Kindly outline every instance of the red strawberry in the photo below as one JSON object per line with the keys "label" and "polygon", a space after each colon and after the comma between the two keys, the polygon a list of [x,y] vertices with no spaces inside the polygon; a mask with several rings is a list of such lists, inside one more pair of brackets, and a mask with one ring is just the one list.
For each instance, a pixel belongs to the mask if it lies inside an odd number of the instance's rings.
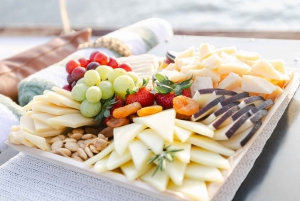
{"label": "red strawberry", "polygon": [[182,95],[186,96],[187,97],[191,98],[191,93],[189,88],[187,89],[183,89],[182,91]]}
{"label": "red strawberry", "polygon": [[139,102],[142,106],[143,107],[152,106],[154,103],[154,94],[150,93],[152,92],[145,86],[147,85],[149,80],[145,80],[144,78],[143,83],[143,84],[141,87],[134,90],[129,90],[127,91],[127,95],[125,100],[126,104],[130,104],[135,102]]}
{"label": "red strawberry", "polygon": [[169,109],[173,107],[173,98],[176,96],[175,93],[171,92],[172,93],[164,94],[156,93],[155,96],[155,100],[157,104],[162,106],[165,109]]}
{"label": "red strawberry", "polygon": [[173,99],[175,96],[182,95],[189,97],[191,97],[191,94],[189,89],[192,83],[191,82],[192,77],[189,79],[179,83],[175,83],[170,80],[165,76],[161,74],[157,73],[155,77],[157,81],[157,85],[155,88],[156,93],[155,96],[155,100],[157,104],[162,106],[164,109],[168,109],[173,107]]}

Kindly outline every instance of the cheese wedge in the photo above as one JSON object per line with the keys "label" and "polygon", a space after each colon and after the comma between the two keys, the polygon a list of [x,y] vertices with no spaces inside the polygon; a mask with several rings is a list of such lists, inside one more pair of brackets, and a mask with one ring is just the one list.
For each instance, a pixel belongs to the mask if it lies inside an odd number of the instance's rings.
{"label": "cheese wedge", "polygon": [[218,82],[220,81],[220,77],[221,75],[219,73],[207,68],[203,68],[201,69],[195,69],[188,71],[187,76],[188,78],[192,76],[194,77],[198,76],[203,77],[211,77],[213,82]]}
{"label": "cheese wedge", "polygon": [[150,158],[151,154],[151,152],[145,144],[141,141],[137,139],[135,139],[130,143],[129,147],[128,147],[131,154],[132,160],[134,164],[135,168],[135,169],[139,170],[145,166]]}
{"label": "cheese wedge", "polygon": [[174,109],[169,109],[158,113],[151,115],[143,117],[138,117],[133,119],[133,122],[142,124],[146,125],[153,130],[158,134],[164,139],[169,142],[173,142],[174,130],[174,122],[176,113]]}
{"label": "cheese wedge", "polygon": [[242,78],[242,90],[249,92],[259,93],[266,94],[270,94],[277,89],[276,86],[267,80],[263,78],[249,75],[243,75]]}
{"label": "cheese wedge", "polygon": [[20,121],[20,129],[26,132],[31,133],[36,133],[36,132],[33,120],[30,116],[21,116]]}
{"label": "cheese wedge", "polygon": [[194,134],[194,132],[183,128],[179,127],[175,125],[174,128],[174,132],[175,134],[181,142],[186,142],[189,137],[193,134]]}
{"label": "cheese wedge", "polygon": [[156,166],[153,167],[143,175],[139,178],[145,182],[151,185],[156,188],[156,189],[160,191],[164,191],[166,190],[169,179],[168,175],[167,175],[166,171],[162,171],[158,170],[153,176],[154,171],[155,173]]}
{"label": "cheese wedge", "polygon": [[195,122],[187,121],[183,120],[175,119],[175,125],[182,128],[186,129],[199,134],[210,137],[213,137],[214,132],[205,125],[199,122]]}
{"label": "cheese wedge", "polygon": [[191,151],[191,161],[201,164],[206,165],[211,167],[215,167],[223,169],[229,169],[230,167],[229,161],[218,154],[204,149],[198,147],[192,146]]}
{"label": "cheese wedge", "polygon": [[199,48],[199,59],[202,60],[204,58],[208,57],[208,55],[209,55],[214,51],[215,47],[207,43],[202,43]]}
{"label": "cheese wedge", "polygon": [[271,63],[264,59],[257,61],[252,67],[252,71],[267,78],[278,80],[282,80],[282,78],[281,73],[274,68]]}
{"label": "cheese wedge", "polygon": [[106,165],[108,170],[112,170],[117,168],[124,164],[130,160],[131,160],[131,155],[128,149],[122,154],[124,155],[119,155],[115,150],[113,151],[112,152],[110,155]]}
{"label": "cheese wedge", "polygon": [[215,141],[210,138],[208,138],[204,136],[197,135],[193,135],[186,141],[192,144],[210,151],[221,154],[222,155],[229,156],[231,156],[236,152],[232,150]]}
{"label": "cheese wedge", "polygon": [[188,49],[179,53],[176,57],[176,59],[183,58],[193,57],[195,53],[195,47],[193,46],[189,48]]}
{"label": "cheese wedge", "polygon": [[80,113],[77,113],[73,114],[67,114],[56,117],[50,118],[48,119],[48,123],[52,125],[64,126],[65,127],[77,128],[83,126],[90,125],[94,125],[98,123],[97,121],[93,121],[93,120],[94,119],[85,117]]}
{"label": "cheese wedge", "polygon": [[114,150],[114,141],[112,141],[108,146],[99,153],[91,158],[90,158],[84,162],[84,165],[87,167],[89,167],[98,161],[102,159],[109,154]]}
{"label": "cheese wedge", "polygon": [[166,143],[166,146],[170,146],[169,149],[170,150],[183,150],[181,151],[175,152],[175,155],[178,160],[184,163],[189,163],[190,161],[190,156],[191,144],[189,143],[185,143],[178,141],[174,141],[172,144]]}
{"label": "cheese wedge", "polygon": [[38,111],[42,112],[56,115],[73,114],[79,114],[80,112],[79,110],[65,107],[61,107],[53,104],[45,103],[44,102],[42,103],[35,104],[32,106],[32,110],[34,111]]}
{"label": "cheese wedge", "polygon": [[31,115],[31,116],[33,120],[43,122],[41,123],[47,124],[51,127],[55,129],[61,129],[65,128],[64,126],[60,126],[51,124],[50,125],[48,121],[50,118],[57,117],[57,115],[50,114],[44,113],[38,113],[36,112]]}
{"label": "cheese wedge", "polygon": [[49,151],[51,150],[50,146],[47,142],[45,138],[39,136],[33,135],[29,133],[25,133],[24,136],[25,139],[29,141],[37,147],[45,151]]}
{"label": "cheese wedge", "polygon": [[241,87],[241,77],[237,74],[230,72],[226,78],[220,82],[218,88],[229,90],[231,90],[238,87]]}
{"label": "cheese wedge", "polygon": [[166,165],[166,170],[165,170],[170,179],[177,185],[181,185],[183,181],[185,173],[186,167],[187,167],[187,163],[184,163],[177,159],[176,159],[172,162],[167,162]]}
{"label": "cheese wedge", "polygon": [[98,161],[94,164],[94,169],[97,173],[101,173],[109,170],[107,168],[107,164],[109,157],[110,156],[107,156]]}
{"label": "cheese wedge", "polygon": [[192,162],[188,164],[185,172],[185,176],[186,178],[198,180],[212,182],[221,183],[225,180],[224,179],[219,169],[215,167],[211,167],[207,166]]}
{"label": "cheese wedge", "polygon": [[37,133],[49,131],[53,130],[53,128],[49,126],[50,125],[44,123],[40,121],[38,121],[34,119],[33,118],[34,125]]}
{"label": "cheese wedge", "polygon": [[185,178],[181,186],[176,185],[172,182],[169,182],[168,189],[172,190],[176,192],[180,192],[189,198],[193,200],[200,201],[207,201],[209,200],[208,193],[206,185],[204,181],[195,180],[193,179],[189,179]]}
{"label": "cheese wedge", "polygon": [[116,128],[114,128],[113,133],[115,145],[115,149],[119,155],[122,155],[132,141],[137,135],[138,134],[148,126],[145,126],[145,125],[137,123],[134,123],[130,124]]}
{"label": "cheese wedge", "polygon": [[202,60],[204,68],[205,67],[211,69],[215,69],[219,66],[221,65],[222,61],[222,60],[218,54],[213,54],[207,58]]}
{"label": "cheese wedge", "polygon": [[131,161],[130,161],[124,164],[120,167],[122,171],[125,175],[129,181],[132,181],[136,179],[147,172],[148,171],[155,165],[151,164],[149,165],[145,164],[142,168],[138,169],[137,170],[133,162]]}
{"label": "cheese wedge", "polygon": [[146,129],[137,135],[138,139],[142,141],[150,150],[156,154],[161,154],[163,150],[164,143],[164,139],[154,131],[151,129]]}

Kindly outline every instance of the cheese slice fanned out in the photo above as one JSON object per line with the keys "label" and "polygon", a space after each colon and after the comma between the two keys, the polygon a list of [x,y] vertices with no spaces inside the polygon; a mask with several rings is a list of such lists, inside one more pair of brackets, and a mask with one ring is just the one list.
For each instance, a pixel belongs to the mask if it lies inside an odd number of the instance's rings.
{"label": "cheese slice fanned out", "polygon": [[124,164],[120,167],[122,171],[125,175],[129,181],[132,181],[136,179],[147,172],[148,171],[155,165],[151,164],[145,164],[142,168],[138,169],[136,169],[134,163],[131,161],[128,162]]}
{"label": "cheese slice fanned out", "polygon": [[45,151],[49,151],[51,150],[50,146],[47,142],[45,138],[39,136],[33,135],[29,133],[25,133],[24,138],[29,141],[37,147]]}
{"label": "cheese slice fanned out", "polygon": [[137,135],[138,139],[142,141],[150,150],[156,154],[161,154],[163,150],[164,143],[164,139],[161,136],[151,129],[146,129]]}
{"label": "cheese slice fanned out", "polygon": [[218,88],[229,90],[232,90],[233,89],[241,86],[241,77],[239,75],[232,72],[230,72],[226,78],[220,82]]}
{"label": "cheese slice fanned out", "polygon": [[218,68],[219,73],[224,74],[228,74],[231,72],[241,75],[242,75],[251,71],[251,67],[243,62],[234,57],[223,52],[221,55],[222,57],[222,63]]}
{"label": "cheese slice fanned out", "polygon": [[113,132],[115,145],[115,149],[119,155],[122,155],[129,145],[137,135],[138,134],[143,130],[147,127],[146,126],[142,124],[137,123],[133,123],[131,124],[130,124],[116,128],[114,128]]}
{"label": "cheese slice fanned out", "polygon": [[174,128],[174,132],[177,137],[178,137],[181,142],[186,142],[189,137],[193,134],[194,134],[194,132],[183,128],[179,127],[175,125]]}
{"label": "cheese slice fanned out", "polygon": [[83,126],[90,125],[94,125],[98,123],[99,122],[95,121],[91,118],[84,117],[81,113],[76,113],[78,114],[66,114],[64,115],[51,118],[48,119],[49,124],[50,124],[67,127],[76,128]]}
{"label": "cheese slice fanned out", "polygon": [[158,134],[164,139],[169,142],[173,142],[174,132],[174,122],[176,113],[174,109],[169,109],[158,113],[151,115],[143,117],[138,117],[133,119],[133,122],[143,124],[147,126],[153,130]]}
{"label": "cheese slice fanned out", "polygon": [[176,154],[174,154],[177,159],[184,163],[189,163],[190,161],[190,156],[191,144],[189,143],[185,143],[178,141],[173,141],[175,142],[171,143],[172,144],[166,143],[167,148],[169,145],[169,150],[182,150],[174,153]]}
{"label": "cheese slice fanned out", "polygon": [[56,115],[44,113],[39,113],[35,112],[37,113],[33,113],[31,116],[33,120],[39,121],[45,124],[47,124],[51,127],[55,129],[63,129],[64,127],[65,126],[60,126],[52,124],[49,124],[48,120],[51,118],[56,117],[58,116]]}
{"label": "cheese slice fanned out", "polygon": [[258,61],[252,66],[252,71],[267,78],[278,80],[282,80],[283,78],[280,72],[275,69],[272,65],[271,63],[266,60],[263,59]]}
{"label": "cheese slice fanned out", "polygon": [[126,149],[126,151],[121,155],[120,155],[114,150],[110,155],[107,162],[106,166],[108,170],[112,170],[117,168],[129,161],[131,159],[131,155],[128,149]]}
{"label": "cheese slice fanned out", "polygon": [[207,126],[199,122],[194,122],[182,120],[176,119],[175,122],[176,126],[189,130],[202,135],[210,137],[213,137],[214,132]]}
{"label": "cheese slice fanned out", "polygon": [[156,166],[153,166],[150,170],[140,177],[144,182],[148,183],[154,187],[158,190],[160,191],[164,191],[166,190],[169,179],[168,175],[167,175],[166,171],[162,171],[158,170],[153,176],[154,171],[155,173]]}
{"label": "cheese slice fanned out", "polygon": [[61,88],[57,87],[53,86],[55,87],[52,87],[52,90],[60,94],[61,95],[65,96],[67,98],[72,99],[72,97],[71,92]]}
{"label": "cheese slice fanned out", "polygon": [[186,169],[185,176],[186,178],[198,180],[212,182],[221,183],[225,180],[224,179],[219,169],[215,167],[211,167],[207,166],[192,162],[193,163],[189,163]]}
{"label": "cheese slice fanned out", "polygon": [[50,91],[45,95],[48,100],[55,100],[64,106],[65,106],[76,109],[80,110],[80,103],[72,99],[70,99],[58,93],[51,91]]}
{"label": "cheese slice fanned out", "polygon": [[32,106],[32,110],[34,111],[38,111],[51,114],[57,115],[72,114],[76,113],[79,114],[80,112],[79,110],[71,108],[65,107],[61,107],[53,104],[45,103],[37,103]]}
{"label": "cheese slice fanned out", "polygon": [[176,159],[172,162],[167,162],[166,165],[166,171],[170,179],[177,185],[181,185],[183,181],[185,173],[186,167],[187,167],[187,163],[184,163]]}
{"label": "cheese slice fanned out", "polygon": [[107,166],[107,161],[108,163],[109,156],[107,156],[103,158],[95,163],[94,168],[94,169],[97,173],[101,173],[107,171],[108,171]]}
{"label": "cheese slice fanned out", "polygon": [[151,152],[147,146],[141,141],[137,139],[135,139],[130,143],[129,148],[129,150],[131,154],[132,160],[134,164],[136,169],[139,170],[145,166],[150,158],[151,154]]}

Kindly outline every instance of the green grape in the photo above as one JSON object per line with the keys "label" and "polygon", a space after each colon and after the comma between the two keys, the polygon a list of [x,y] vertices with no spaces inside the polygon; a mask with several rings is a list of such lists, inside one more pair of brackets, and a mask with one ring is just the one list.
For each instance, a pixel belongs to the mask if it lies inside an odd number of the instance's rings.
{"label": "green grape", "polygon": [[80,112],[81,112],[83,116],[88,117],[93,117],[97,115],[101,110],[101,104],[100,102],[92,103],[87,100],[85,100],[81,103],[80,108]]}
{"label": "green grape", "polygon": [[126,75],[130,76],[133,80],[136,86],[139,86],[140,82],[141,82],[137,74],[136,73],[131,71],[132,72],[127,72]]}
{"label": "green grape", "polygon": [[127,89],[134,89],[135,85],[133,80],[130,76],[126,75],[122,75],[118,77],[117,77],[114,82],[113,86],[116,93],[121,94],[126,94]]}
{"label": "green grape", "polygon": [[95,69],[99,74],[102,81],[106,80],[109,72],[113,70],[113,68],[109,66],[103,65],[100,66]]}
{"label": "green grape", "polygon": [[73,88],[71,92],[72,98],[77,101],[82,101],[86,99],[86,91],[87,91],[89,87],[88,85],[84,83],[79,83],[81,84],[76,84]]}
{"label": "green grape", "polygon": [[117,69],[114,69],[107,74],[108,80],[109,81],[113,84],[116,78],[122,75],[126,75],[126,71],[124,69],[120,68],[115,68]]}
{"label": "green grape", "polygon": [[95,86],[91,86],[86,92],[86,99],[90,102],[94,103],[99,102],[102,96],[102,92],[99,87]]}
{"label": "green grape", "polygon": [[76,83],[76,84],[85,83],[86,84],[84,80],[84,78],[79,79]]}
{"label": "green grape", "polygon": [[108,81],[103,81],[97,86],[101,89],[102,93],[102,99],[107,99],[111,98],[114,94],[114,89],[112,84]]}
{"label": "green grape", "polygon": [[95,70],[88,70],[84,75],[84,81],[90,86],[94,86],[100,84],[100,77],[99,73]]}
{"label": "green grape", "polygon": [[126,94],[127,93],[115,93],[116,95],[117,96],[123,99],[124,100],[125,100]]}

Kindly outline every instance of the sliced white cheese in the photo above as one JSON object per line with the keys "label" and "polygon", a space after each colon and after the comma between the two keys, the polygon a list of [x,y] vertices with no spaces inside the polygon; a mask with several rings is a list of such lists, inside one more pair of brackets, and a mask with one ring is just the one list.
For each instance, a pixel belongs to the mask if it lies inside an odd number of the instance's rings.
{"label": "sliced white cheese", "polygon": [[222,61],[222,60],[219,56],[218,54],[213,54],[207,58],[202,60],[204,68],[205,67],[211,69],[215,69],[219,66],[221,65]]}
{"label": "sliced white cheese", "polygon": [[72,99],[72,97],[71,92],[61,88],[57,87],[53,86],[55,87],[52,87],[52,90],[66,97],[67,98]]}
{"label": "sliced white cheese", "polygon": [[185,173],[186,167],[187,167],[187,163],[184,163],[179,160],[176,159],[172,162],[167,162],[166,165],[166,170],[165,170],[171,180],[177,185],[181,185],[183,181]]}
{"label": "sliced white cheese", "polygon": [[107,168],[107,164],[109,157],[110,156],[107,156],[98,161],[94,164],[94,169],[97,173],[101,173],[109,170]]}
{"label": "sliced white cheese", "polygon": [[188,164],[185,173],[185,177],[191,179],[206,181],[211,182],[221,183],[225,180],[224,179],[219,169],[215,167],[211,167],[207,166],[192,162]]}
{"label": "sliced white cheese", "polygon": [[53,104],[43,102],[43,103],[34,104],[32,107],[33,112],[34,111],[38,111],[47,113],[56,115],[73,114],[80,113],[80,111],[79,110],[65,107],[61,107]]}
{"label": "sliced white cheese", "polygon": [[137,135],[138,134],[148,126],[145,126],[145,125],[137,123],[134,123],[130,124],[116,128],[113,129],[113,133],[115,145],[115,149],[119,155],[122,155],[132,141]]}
{"label": "sliced white cheese", "polygon": [[215,47],[207,43],[204,43],[200,45],[199,50],[199,57],[201,61],[202,59],[207,57],[209,55],[214,51]]}
{"label": "sliced white cheese", "polygon": [[66,127],[77,128],[83,126],[90,125],[94,125],[98,123],[99,122],[95,121],[91,118],[84,117],[81,113],[76,113],[78,114],[67,114],[51,118],[48,119],[49,124],[54,125],[62,126]]}
{"label": "sliced white cheese", "polygon": [[189,198],[193,200],[200,201],[208,201],[208,193],[206,185],[204,181],[202,181],[190,179],[185,178],[183,181],[182,185],[179,186],[174,184],[173,182],[170,182],[167,188],[176,192],[180,192]]}
{"label": "sliced white cheese", "polygon": [[213,167],[215,167],[223,169],[229,169],[230,167],[229,161],[218,154],[214,152],[209,151],[198,147],[192,146],[191,151],[191,161],[201,164]]}
{"label": "sliced white cheese", "polygon": [[189,137],[193,134],[194,134],[194,132],[183,128],[179,127],[175,125],[174,128],[174,132],[175,134],[181,142],[186,142]]}
{"label": "sliced white cheese", "polygon": [[242,59],[255,61],[259,59],[260,59],[260,55],[258,53],[252,52],[248,52],[241,50],[239,51],[235,54],[236,58],[238,58],[240,60]]}
{"label": "sliced white cheese", "polygon": [[80,110],[80,102],[78,102],[72,99],[66,97],[56,92],[50,91],[44,96],[46,96],[48,100],[52,100],[50,102],[53,100],[55,100],[55,101],[60,103],[64,106],[65,106],[76,109]]}
{"label": "sliced white cheese", "polygon": [[277,59],[279,60],[271,60],[269,61],[272,66],[278,71],[284,74],[286,74],[285,63],[283,60]]}
{"label": "sliced white cheese", "polygon": [[267,80],[263,78],[249,75],[243,75],[242,78],[242,90],[249,92],[252,92],[266,94],[270,94],[277,89],[276,86]]}
{"label": "sliced white cheese", "polygon": [[87,167],[89,167],[98,161],[102,159],[109,154],[114,150],[114,141],[112,141],[108,146],[99,153],[91,158],[90,158],[84,162],[84,165]]}
{"label": "sliced white cheese", "polygon": [[61,134],[66,130],[64,129],[53,129],[55,130],[46,131],[37,133],[36,131],[36,133],[32,133],[32,134],[42,137],[46,138],[47,137],[51,137],[56,136]]}
{"label": "sliced white cheese", "polygon": [[33,120],[30,116],[21,116],[20,121],[20,129],[29,133],[36,133],[36,132]]}
{"label": "sliced white cheese", "polygon": [[44,113],[38,113],[36,112],[31,115],[32,119],[37,120],[35,121],[39,121],[45,124],[47,124],[51,127],[55,129],[60,129],[65,128],[64,126],[60,126],[51,124],[50,125],[48,121],[50,118],[57,117],[57,115],[50,114]]}
{"label": "sliced white cheese", "polygon": [[219,73],[207,68],[203,68],[201,69],[193,69],[188,72],[187,75],[188,78],[192,76],[194,77],[198,76],[203,77],[211,77],[213,82],[219,82],[220,80],[221,73],[220,75]]}
{"label": "sliced white cheese", "polygon": [[241,75],[242,75],[251,71],[251,67],[243,62],[239,60],[235,57],[227,54],[223,52],[221,55],[222,57],[222,63],[218,68],[219,73],[224,74],[228,74],[231,72]]}
{"label": "sliced white cheese", "polygon": [[182,128],[189,130],[202,135],[210,137],[213,137],[214,132],[205,125],[199,122],[195,122],[187,121],[183,120],[175,119],[175,125]]}
{"label": "sliced white cheese", "polygon": [[171,146],[167,149],[170,150],[183,150],[181,151],[175,152],[175,155],[177,159],[184,163],[189,163],[190,161],[190,156],[191,144],[189,143],[185,143],[178,141],[173,141],[175,142],[171,143],[172,144],[166,143],[166,146]]}
{"label": "sliced white cheese", "polygon": [[206,77],[196,76],[191,87],[192,95],[192,96],[200,89],[202,89],[213,88],[213,84],[212,79],[211,77]]}
{"label": "sliced white cheese", "polygon": [[193,135],[186,141],[192,144],[210,151],[221,154],[222,155],[229,156],[231,156],[236,152],[226,147],[221,144],[210,138],[208,138],[204,136],[197,135]]}
{"label": "sliced white cheese", "polygon": [[238,51],[237,50],[235,46],[228,46],[230,47],[226,47],[215,49],[213,53],[221,55],[225,53],[229,55],[234,54]]}
{"label": "sliced white cheese", "polygon": [[237,74],[230,72],[226,78],[219,83],[218,88],[226,89],[227,90],[231,90],[238,87],[241,87],[241,77]]}
{"label": "sliced white cheese", "polygon": [[114,149],[110,155],[106,165],[108,170],[112,170],[117,168],[124,164],[130,160],[131,160],[131,155],[128,149],[126,149],[124,153],[121,155],[119,155]]}
{"label": "sliced white cheese", "polygon": [[49,125],[37,120],[33,119],[34,125],[37,133],[49,131],[53,130],[53,128],[49,126]]}
{"label": "sliced white cheese", "polygon": [[176,57],[176,59],[183,58],[193,57],[195,53],[195,47],[193,46],[179,53]]}
{"label": "sliced white cheese", "polygon": [[142,124],[146,125],[157,133],[164,139],[169,142],[173,142],[174,132],[174,122],[176,113],[174,109],[170,109],[151,115],[143,117],[138,117],[133,119],[133,122]]}
{"label": "sliced white cheese", "polygon": [[120,167],[122,171],[125,175],[129,181],[135,180],[136,179],[147,172],[148,171],[155,165],[151,164],[148,165],[146,163],[141,169],[137,169],[132,161],[130,161],[124,164]]}
{"label": "sliced white cheese", "polygon": [[279,80],[283,80],[282,79],[281,73],[274,68],[271,63],[264,59],[257,61],[252,67],[252,71],[267,78]]}
{"label": "sliced white cheese", "polygon": [[47,142],[45,138],[39,136],[33,135],[29,133],[25,133],[24,138],[29,141],[37,147],[45,151],[49,151],[51,150],[50,146]]}
{"label": "sliced white cheese", "polygon": [[155,173],[156,166],[155,166],[150,169],[150,170],[140,177],[143,181],[151,185],[156,188],[156,189],[160,191],[164,191],[166,190],[169,179],[168,175],[167,175],[166,171],[162,171],[158,170],[153,176],[154,171]]}
{"label": "sliced white cheese", "polygon": [[164,139],[154,131],[151,129],[146,129],[139,133],[137,137],[152,151],[156,154],[161,154],[163,150],[164,143]]}
{"label": "sliced white cheese", "polygon": [[129,148],[129,150],[131,154],[132,160],[134,164],[136,169],[139,170],[143,167],[144,167],[146,163],[147,163],[150,158],[151,154],[151,152],[147,146],[141,141],[137,139],[135,139],[130,143]]}

